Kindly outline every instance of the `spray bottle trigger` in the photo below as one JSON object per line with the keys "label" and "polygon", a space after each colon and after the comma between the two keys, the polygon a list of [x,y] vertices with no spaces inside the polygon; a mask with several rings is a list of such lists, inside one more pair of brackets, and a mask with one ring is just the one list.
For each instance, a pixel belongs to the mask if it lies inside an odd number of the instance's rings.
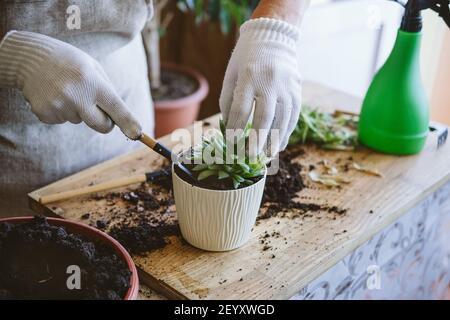
{"label": "spray bottle trigger", "polygon": [[450,0],[434,0],[430,6],[431,9],[439,14],[439,16],[443,18],[443,19],[449,28],[450,26]]}
{"label": "spray bottle trigger", "polygon": [[434,136],[437,136],[437,147],[438,149],[443,146],[446,143],[448,136],[449,129],[444,125],[433,121],[430,124],[429,128],[430,132],[432,132]]}

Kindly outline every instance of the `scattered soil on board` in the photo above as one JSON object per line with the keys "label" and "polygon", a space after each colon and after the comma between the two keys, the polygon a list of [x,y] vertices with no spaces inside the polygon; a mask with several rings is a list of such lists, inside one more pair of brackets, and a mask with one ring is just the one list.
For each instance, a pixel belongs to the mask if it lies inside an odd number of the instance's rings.
{"label": "scattered soil on board", "polygon": [[270,218],[276,216],[285,216],[286,212],[295,210],[295,214],[290,217],[294,217],[317,211],[323,211],[340,215],[345,214],[347,210],[333,206],[321,205],[314,203],[307,203],[294,201],[300,191],[306,187],[301,174],[303,168],[298,162],[292,161],[296,158],[304,154],[304,150],[299,146],[294,146],[280,153],[279,158],[279,172],[275,175],[268,176],[267,179],[262,202],[263,206],[257,219],[258,221]]}
{"label": "scattered soil on board", "polygon": [[301,175],[302,167],[299,163],[291,161],[296,157],[304,153],[303,149],[292,150],[288,149],[279,154],[279,163],[278,161],[279,170],[277,174],[267,176],[267,179],[262,201],[265,204],[270,203],[279,205],[280,209],[293,204],[293,200],[296,196],[297,192],[301,191],[305,186]]}
{"label": "scattered soil on board", "polygon": [[[83,214],[82,219],[90,219],[89,223],[105,231],[116,239],[133,254],[140,254],[163,247],[167,244],[169,236],[179,236],[180,233],[176,216],[172,188],[172,179],[170,175],[170,166],[162,169],[168,173],[152,183],[143,183],[136,190],[118,193],[110,193],[105,196],[100,196],[97,200],[104,199],[110,207],[107,220],[95,220],[89,213]],[[305,153],[301,145],[290,147],[279,155],[279,172],[275,175],[267,176],[267,179],[260,212],[257,218],[257,223],[276,216],[285,218],[312,217],[315,212],[325,212],[333,214],[333,219],[346,213],[346,209],[324,204],[308,203],[296,199],[299,192],[306,187],[302,177],[302,171],[314,170],[314,166],[303,168],[297,159]],[[120,202],[125,204],[121,206],[116,205]]]}
{"label": "scattered soil on board", "polygon": [[[30,222],[19,224],[0,223],[0,299],[123,299],[130,286],[131,273],[125,262],[118,257],[111,247],[100,243],[95,243],[79,235],[70,233],[63,227],[50,225],[44,217],[36,217]],[[65,273],[70,265],[78,265],[81,270],[81,289],[69,290],[66,282],[70,274]]]}
{"label": "scattered soil on board", "polygon": [[175,72],[171,70],[162,69],[161,78],[162,83],[160,87],[156,89],[152,88],[151,92],[152,98],[156,101],[161,101],[177,99],[187,96],[195,92],[198,88],[198,82],[193,78],[188,75],[179,72]]}
{"label": "scattered soil on board", "polygon": [[98,197],[99,200],[104,199],[111,206],[108,210],[108,218],[104,219],[94,220],[89,214],[90,224],[106,232],[117,240],[132,254],[142,254],[149,251],[160,248],[166,245],[168,236],[180,234],[175,212],[174,201],[172,194],[170,176],[158,180],[158,185],[145,183],[141,184],[138,188],[132,191],[116,193],[110,193],[103,197]]}

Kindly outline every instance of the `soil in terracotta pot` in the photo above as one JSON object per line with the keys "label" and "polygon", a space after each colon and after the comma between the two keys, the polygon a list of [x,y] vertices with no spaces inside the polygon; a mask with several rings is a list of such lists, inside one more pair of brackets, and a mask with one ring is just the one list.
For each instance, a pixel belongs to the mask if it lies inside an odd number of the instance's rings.
{"label": "soil in terracotta pot", "polygon": [[161,74],[161,86],[158,88],[152,88],[151,90],[152,98],[156,101],[160,101],[173,100],[181,98],[188,96],[193,93],[197,90],[199,85],[197,81],[188,75],[170,70],[162,69]]}
{"label": "soil in terracotta pot", "polygon": [[[63,227],[50,225],[45,218],[36,217],[30,222],[18,224],[0,223],[0,299],[109,299],[114,300],[123,299],[130,286],[131,273],[126,264],[109,246],[99,243],[94,243],[79,235],[70,233]],[[72,273],[67,273],[67,268],[72,265],[80,266],[81,274],[81,289],[68,290],[67,281]]]}

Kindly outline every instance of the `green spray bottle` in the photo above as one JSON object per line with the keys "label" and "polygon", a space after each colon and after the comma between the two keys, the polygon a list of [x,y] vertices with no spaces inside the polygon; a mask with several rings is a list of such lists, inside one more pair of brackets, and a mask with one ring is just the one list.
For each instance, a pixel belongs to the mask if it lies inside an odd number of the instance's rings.
{"label": "green spray bottle", "polygon": [[450,0],[410,0],[406,3],[404,14],[394,47],[386,62],[375,76],[366,94],[361,111],[358,132],[361,143],[375,150],[389,154],[402,155],[419,153],[423,149],[429,130],[429,109],[426,94],[421,81],[419,65],[422,22],[421,11],[427,9],[431,9],[439,13],[450,28]]}

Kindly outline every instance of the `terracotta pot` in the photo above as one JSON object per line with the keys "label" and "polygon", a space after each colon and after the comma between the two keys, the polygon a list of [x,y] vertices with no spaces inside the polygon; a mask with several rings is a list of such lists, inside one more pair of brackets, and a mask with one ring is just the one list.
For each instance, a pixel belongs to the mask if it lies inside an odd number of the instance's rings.
{"label": "terracotta pot", "polygon": [[[65,227],[68,232],[81,235],[87,238],[95,241],[99,241],[113,248],[116,253],[127,265],[132,274],[130,281],[130,287],[123,300],[136,300],[139,292],[139,281],[136,267],[130,255],[120,243],[105,233],[99,230],[84,224],[56,218],[47,218],[48,224]],[[0,219],[0,223],[5,222],[15,224],[28,222],[34,218],[32,217],[14,217],[12,218],[6,218]]]}
{"label": "terracotta pot", "polygon": [[260,180],[253,184],[244,188],[229,190],[214,190],[198,187],[190,184],[177,175],[176,171],[172,168],[173,187],[177,216],[183,238],[192,245],[203,250],[214,251],[229,251],[243,246],[249,239],[257,217],[260,206],[266,179],[266,172]]}
{"label": "terracotta pot", "polygon": [[164,63],[162,68],[173,71],[185,74],[196,80],[198,83],[198,87],[196,91],[189,95],[178,99],[159,101],[154,101],[155,117],[155,136],[158,137],[168,134],[178,128],[183,128],[188,126],[196,120],[200,107],[201,103],[207,95],[209,91],[208,83],[205,77],[196,71],[190,68],[169,63]]}

